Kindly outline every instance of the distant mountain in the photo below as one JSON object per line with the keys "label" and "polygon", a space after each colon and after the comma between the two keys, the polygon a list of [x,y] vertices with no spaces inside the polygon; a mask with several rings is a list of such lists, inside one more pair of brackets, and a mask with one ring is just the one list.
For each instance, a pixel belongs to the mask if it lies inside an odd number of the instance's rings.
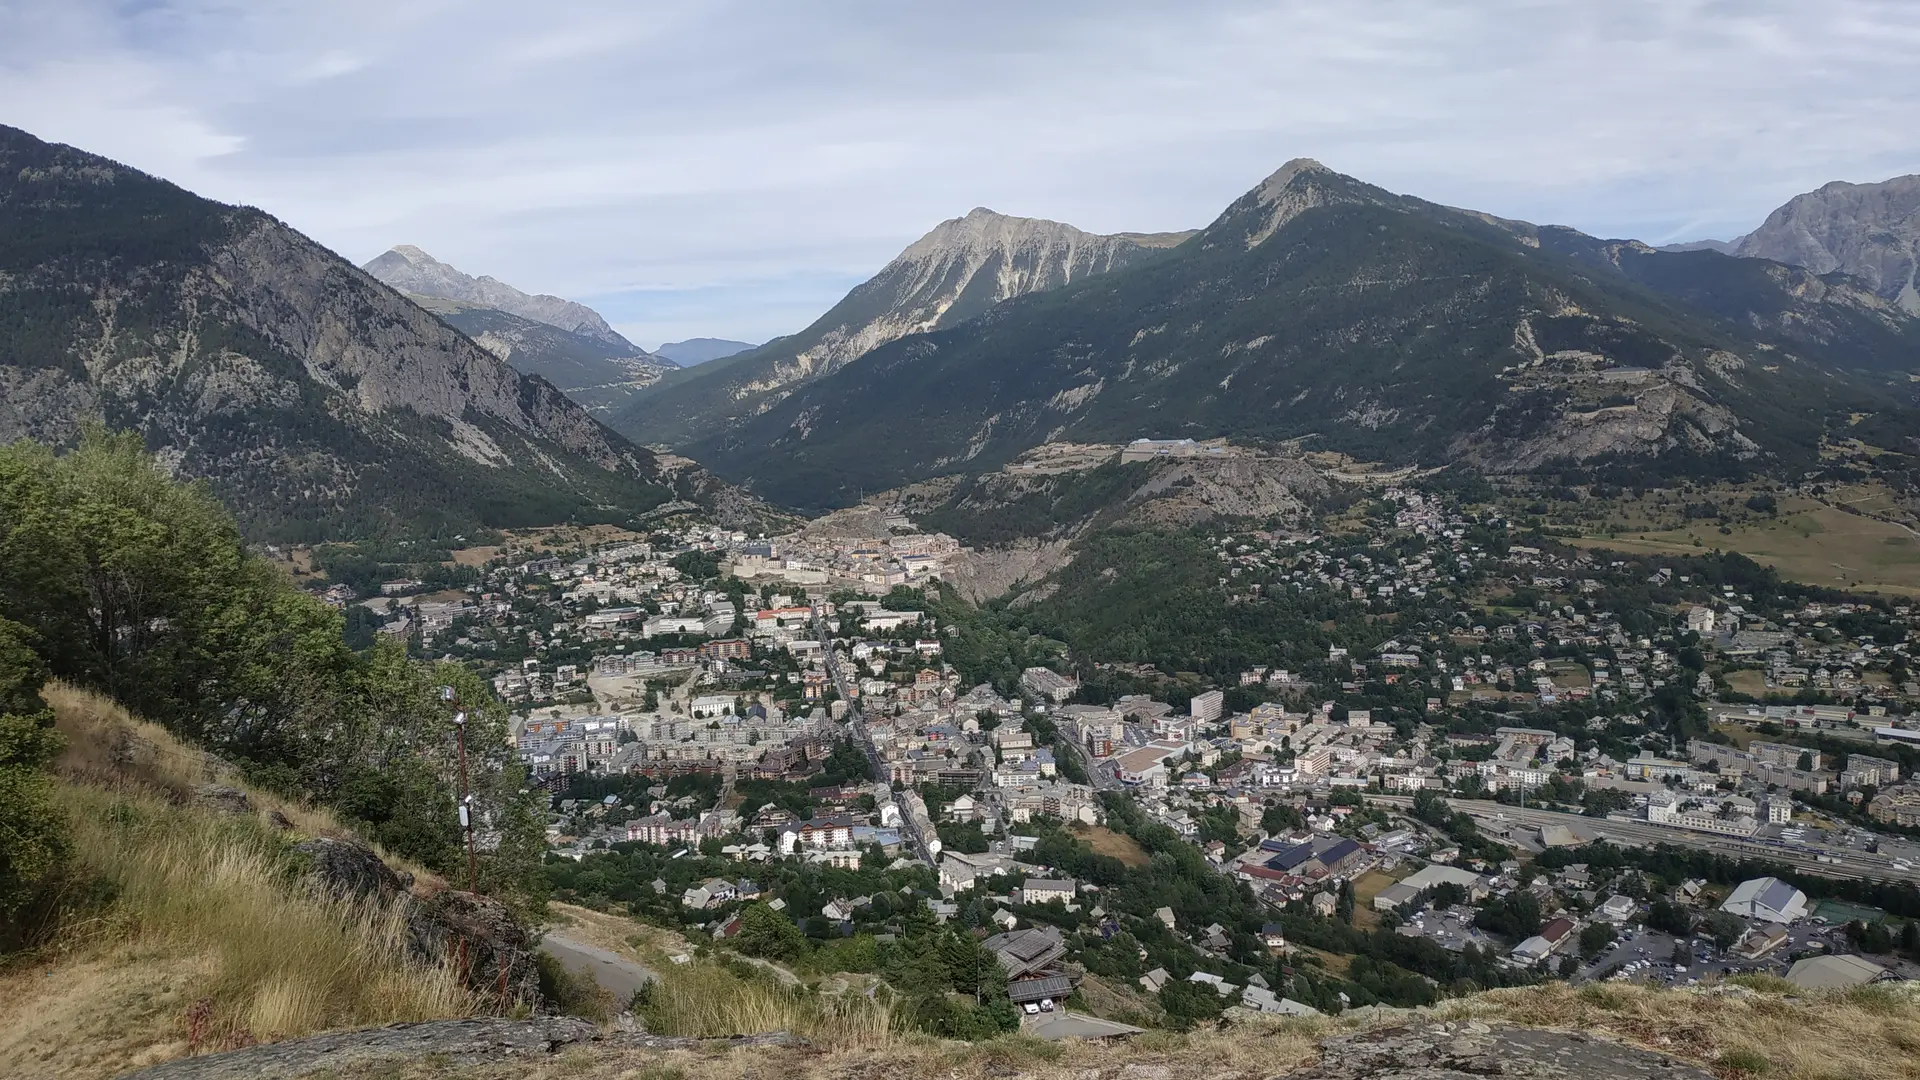
{"label": "distant mountain", "polygon": [[218,204],[109,160],[0,126],[0,441],[29,437],[56,444],[69,441],[88,417],[135,430],[181,474],[206,478],[254,537],[299,540],[588,520],[629,521],[672,500],[707,498],[719,488],[697,468],[673,468],[605,428],[544,379],[522,374],[405,297],[260,210]]}
{"label": "distant mountain", "polygon": [[798,386],[827,375],[876,347],[908,335],[951,326],[981,314],[1005,300],[1053,289],[1153,259],[1185,239],[1189,233],[1095,235],[1057,222],[1008,216],[978,207],[964,217],[943,221],[805,330],[668,381],[612,419],[613,426],[640,442],[678,445],[767,410]]}
{"label": "distant mountain", "polygon": [[496,309],[435,297],[408,293],[410,299],[434,313],[523,374],[540,376],[600,417],[618,410],[638,392],[681,368],[671,360],[630,347],[625,348]]}
{"label": "distant mountain", "polygon": [[1141,437],[1274,440],[1313,436],[1315,445],[1375,460],[1519,472],[1577,466],[1647,481],[1676,473],[1801,472],[1816,465],[1825,431],[1875,415],[1872,436],[1908,452],[1916,426],[1905,372],[1920,358],[1920,321],[1850,278],[1705,251],[1678,253],[1424,203],[1298,159],[1238,199],[1202,232],[1160,257],[993,306],[978,317],[896,340],[794,388],[734,425],[686,445],[686,453],[778,502],[818,507],[941,475],[989,473],[1040,442],[1113,443]]}
{"label": "distant mountain", "polygon": [[698,337],[683,341],[666,343],[654,350],[654,355],[669,359],[683,367],[691,367],[742,353],[758,347],[750,343],[714,338]]}
{"label": "distant mountain", "polygon": [[1836,181],[1791,200],[1773,212],[1759,228],[1736,242],[1736,254],[1806,267],[1818,274],[1841,272],[1865,281],[1881,296],[1895,302],[1909,312],[1920,314],[1920,174],[1897,177],[1880,183],[1858,184]]}
{"label": "distant mountain", "polygon": [[1737,241],[1724,241],[1712,239],[1704,239],[1696,241],[1658,246],[1656,250],[1663,252],[1680,253],[1705,250],[1731,255],[1736,253]]}
{"label": "distant mountain", "polygon": [[642,355],[642,351],[614,331],[597,312],[583,305],[551,295],[530,295],[488,276],[473,277],[439,261],[413,245],[399,245],[362,265],[365,271],[385,283],[406,292],[464,302],[474,306],[490,308],[555,327],[623,350],[623,355]]}

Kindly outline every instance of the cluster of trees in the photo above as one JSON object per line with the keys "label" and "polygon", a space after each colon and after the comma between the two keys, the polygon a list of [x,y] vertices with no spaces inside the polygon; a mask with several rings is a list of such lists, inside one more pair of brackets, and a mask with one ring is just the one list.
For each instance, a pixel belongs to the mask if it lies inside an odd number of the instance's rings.
{"label": "cluster of trees", "polygon": [[[67,849],[64,823],[53,801],[50,781],[45,770],[62,746],[52,713],[39,694],[48,674],[39,657],[28,646],[26,628],[0,618],[0,842],[0,927],[18,928],[13,917],[32,895],[35,885],[60,865]],[[11,947],[14,929],[0,930],[0,951]]]}
{"label": "cluster of trees", "polygon": [[452,686],[465,719],[477,819],[497,838],[483,864],[483,888],[526,908],[542,903],[544,877],[537,872],[545,834],[538,800],[522,793],[522,773],[507,743],[506,711],[479,677],[460,666],[414,664],[393,644],[358,653],[346,643],[342,615],[296,589],[271,564],[249,554],[234,521],[202,484],[175,483],[148,456],[137,437],[93,431],[65,456],[26,442],[0,450],[0,617],[24,629],[12,632],[13,652],[30,648],[49,675],[100,691],[182,737],[240,764],[254,781],[290,795],[333,807],[390,850],[448,872],[461,863],[461,839],[454,810],[458,774],[454,726],[440,687]]}
{"label": "cluster of trees", "polygon": [[1550,848],[1535,859],[1533,866],[1545,870],[1562,869],[1575,863],[1585,863],[1597,871],[1633,867],[1671,884],[1695,877],[1716,884],[1734,884],[1754,878],[1770,876],[1788,882],[1813,899],[1833,899],[1877,907],[1900,918],[1920,918],[1920,893],[1908,883],[1851,878],[1830,878],[1803,872],[1786,864],[1751,858],[1735,858],[1711,852],[1661,844],[1648,848],[1622,848],[1598,841],[1578,848]]}

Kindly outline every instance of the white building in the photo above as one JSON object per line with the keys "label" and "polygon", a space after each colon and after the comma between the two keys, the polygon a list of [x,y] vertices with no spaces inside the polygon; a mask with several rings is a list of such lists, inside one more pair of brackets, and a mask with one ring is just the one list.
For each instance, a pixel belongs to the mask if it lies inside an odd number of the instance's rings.
{"label": "white building", "polygon": [[1804,893],[1787,883],[1771,876],[1741,882],[1721,906],[1721,910],[1746,918],[1778,923],[1790,923],[1806,917],[1809,912],[1807,898]]}

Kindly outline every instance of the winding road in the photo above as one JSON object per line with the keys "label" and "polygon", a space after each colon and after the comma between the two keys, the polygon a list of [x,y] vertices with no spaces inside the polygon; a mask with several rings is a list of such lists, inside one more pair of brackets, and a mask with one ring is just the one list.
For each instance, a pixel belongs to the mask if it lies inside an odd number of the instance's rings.
{"label": "winding road", "polygon": [[570,973],[591,977],[612,995],[622,1010],[642,985],[657,978],[652,970],[634,961],[605,949],[569,937],[561,930],[548,930],[537,947],[557,959]]}

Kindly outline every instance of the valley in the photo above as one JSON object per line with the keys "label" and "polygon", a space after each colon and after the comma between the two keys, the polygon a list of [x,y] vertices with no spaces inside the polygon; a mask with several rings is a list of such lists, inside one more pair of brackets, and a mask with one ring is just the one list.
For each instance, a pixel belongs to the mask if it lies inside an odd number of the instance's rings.
{"label": "valley", "polygon": [[[262,210],[211,200],[109,158],[0,126],[0,1068],[8,1077],[920,1075],[1153,1078],[1519,1075],[1910,1077],[1920,970],[1920,411],[1912,179],[1825,186],[1789,201],[1738,241],[1655,246],[1439,204],[1295,157],[1191,230],[1098,232],[977,207],[924,233],[795,334],[702,337],[648,311],[681,286],[531,293],[400,244],[358,266]],[[515,280],[596,281],[571,251]],[[682,338],[643,350],[636,325]]]}

